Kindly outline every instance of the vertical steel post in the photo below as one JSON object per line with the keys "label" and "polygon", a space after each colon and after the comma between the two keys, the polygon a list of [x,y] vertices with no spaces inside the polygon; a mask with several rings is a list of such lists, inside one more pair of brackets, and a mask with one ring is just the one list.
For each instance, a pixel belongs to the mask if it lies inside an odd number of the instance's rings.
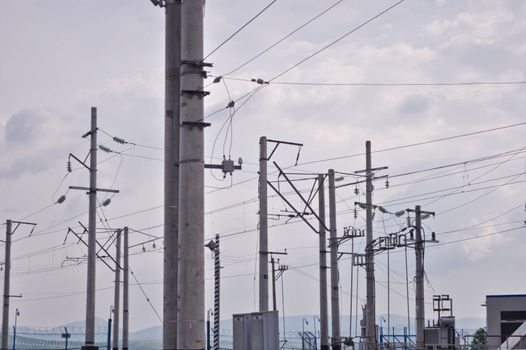
{"label": "vertical steel post", "polygon": [[268,310],[268,253],[268,227],[267,208],[268,204],[267,191],[267,164],[268,160],[267,149],[267,137],[261,136],[259,143],[260,147],[259,166],[259,244],[260,248],[259,261],[259,311],[263,312]]}
{"label": "vertical steel post", "polygon": [[124,227],[123,234],[124,251],[123,252],[123,323],[122,350],[128,350],[129,336],[129,260],[129,245],[128,234],[129,232],[128,227]]}
{"label": "vertical steel post", "polygon": [[107,329],[108,329],[107,334],[107,350],[111,350],[111,343],[112,325],[112,320],[111,315],[110,313],[110,318],[108,318]]}
{"label": "vertical steel post", "polygon": [[167,1],[166,5],[165,26],[165,81],[164,150],[164,229],[163,314],[163,349],[172,350],[177,348],[177,302],[178,280],[178,237],[179,231],[178,227],[179,175],[179,167],[180,117],[181,81],[181,1]]}
{"label": "vertical steel post", "polygon": [[89,206],[88,235],[87,280],[86,313],[86,322],[85,345],[81,348],[84,350],[95,350],[99,348],[95,344],[95,304],[96,300],[95,296],[96,286],[96,231],[97,177],[97,109],[92,106],[91,111],[90,152],[90,172]]}
{"label": "vertical steel post", "polygon": [[274,257],[271,257],[272,275],[272,285],[273,303],[273,311],[275,311],[277,310],[276,301],[276,286],[275,267],[275,261]]}
{"label": "vertical steel post", "polygon": [[374,256],[372,244],[373,238],[373,224],[372,181],[374,175],[372,171],[371,158],[371,142],[366,140],[366,285],[366,297],[367,301],[366,306],[366,350],[377,350],[376,326],[376,322],[375,318],[376,314],[375,301],[375,287],[374,264]]}
{"label": "vertical steel post", "polygon": [[221,270],[220,261],[220,245],[219,236],[220,235],[216,234],[215,238],[214,261],[215,278],[214,298],[214,350],[220,350],[220,268]]}
{"label": "vertical steel post", "polygon": [[9,310],[10,280],[11,258],[11,247],[12,225],[12,221],[7,219],[6,226],[5,256],[4,269],[4,285],[3,306],[2,329],[2,350],[8,350],[8,343],[9,337],[8,333],[9,327]]}
{"label": "vertical steel post", "polygon": [[341,349],[340,328],[340,315],[339,292],[339,280],[338,257],[337,229],[336,216],[335,176],[333,168],[328,171],[329,201],[330,239],[331,282],[331,305],[332,327],[332,349],[337,350]]}
{"label": "vertical steel post", "polygon": [[205,299],[204,295],[205,283],[204,278],[205,272],[204,251],[203,246],[204,234],[204,126],[203,119],[204,115],[203,66],[203,32],[204,0],[183,1],[181,7],[181,109],[179,175],[179,192],[178,243],[179,249],[178,260],[178,301],[177,324],[177,350],[205,349]]}
{"label": "vertical steel post", "polygon": [[113,333],[113,350],[119,350],[119,345],[120,307],[120,274],[121,268],[120,264],[121,258],[121,229],[118,229],[116,235],[117,233],[116,242],[116,254],[115,261],[116,259],[115,270],[115,274],[114,301],[114,310]]}
{"label": "vertical steel post", "polygon": [[423,243],[421,229],[421,207],[417,205],[415,208],[415,224],[416,228],[415,237],[416,271],[415,282],[416,286],[415,297],[416,319],[416,346],[417,350],[423,350],[425,347],[424,331],[425,327],[424,290],[424,282],[423,251]]}
{"label": "vertical steel post", "polygon": [[328,306],[327,283],[327,248],[325,222],[325,204],[324,175],[318,175],[318,187],[319,215],[320,220],[319,225],[319,269],[320,307],[320,342],[321,350],[329,350],[328,321]]}

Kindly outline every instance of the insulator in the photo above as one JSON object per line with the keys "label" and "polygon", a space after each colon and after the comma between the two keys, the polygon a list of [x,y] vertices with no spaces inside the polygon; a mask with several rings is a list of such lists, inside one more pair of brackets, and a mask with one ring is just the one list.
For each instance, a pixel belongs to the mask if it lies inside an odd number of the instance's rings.
{"label": "insulator", "polygon": [[155,242],[153,242],[152,247],[154,250],[156,247],[156,246]]}
{"label": "insulator", "polygon": [[145,252],[146,252],[146,249],[144,245],[143,244],[142,251]]}
{"label": "insulator", "polygon": [[113,151],[109,148],[105,146],[101,145],[99,145],[99,149],[104,152],[108,153],[112,153]]}
{"label": "insulator", "polygon": [[227,108],[233,108],[235,105],[235,101],[231,100],[233,101],[228,102],[228,103],[226,107]]}
{"label": "insulator", "polygon": [[385,183],[385,187],[387,190],[390,186],[389,180],[387,179],[386,179]]}
{"label": "insulator", "polygon": [[411,220],[409,216],[407,216],[407,225],[410,226],[411,224]]}
{"label": "insulator", "polygon": [[72,161],[68,160],[67,165],[67,170],[70,174],[72,171],[71,162]]}
{"label": "insulator", "polygon": [[113,139],[114,142],[121,144],[123,144],[128,143],[125,140],[116,136],[114,136]]}
{"label": "insulator", "polygon": [[355,195],[358,195],[360,192],[358,187],[356,186],[354,190]]}
{"label": "insulator", "polygon": [[215,77],[213,81],[213,83],[217,83],[221,82],[222,76],[217,76],[219,77]]}
{"label": "insulator", "polygon": [[354,218],[355,219],[357,219],[358,215],[357,209],[355,207],[354,210],[354,214],[353,212]]}

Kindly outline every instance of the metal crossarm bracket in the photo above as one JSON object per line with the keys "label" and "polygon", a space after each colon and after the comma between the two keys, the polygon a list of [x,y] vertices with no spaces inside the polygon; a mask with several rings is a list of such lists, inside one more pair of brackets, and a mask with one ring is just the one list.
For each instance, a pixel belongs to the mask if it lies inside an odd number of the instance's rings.
{"label": "metal crossarm bracket", "polygon": [[211,126],[212,125],[210,123],[202,122],[200,122],[184,121],[180,124],[183,126],[194,127],[200,127],[202,128]]}
{"label": "metal crossarm bracket", "polygon": [[182,95],[183,94],[194,95],[198,95],[202,97],[210,95],[210,93],[209,91],[199,90],[181,90]]}
{"label": "metal crossarm bracket", "polygon": [[213,67],[213,65],[214,64],[201,61],[183,60],[181,60],[181,64],[185,64],[200,68],[203,67]]}

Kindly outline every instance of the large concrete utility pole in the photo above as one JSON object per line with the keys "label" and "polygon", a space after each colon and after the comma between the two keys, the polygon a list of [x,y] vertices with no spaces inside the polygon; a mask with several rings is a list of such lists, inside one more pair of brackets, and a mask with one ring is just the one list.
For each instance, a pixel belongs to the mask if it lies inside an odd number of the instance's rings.
{"label": "large concrete utility pole", "polygon": [[423,255],[423,243],[421,231],[421,208],[418,204],[415,208],[415,224],[416,228],[415,237],[416,270],[415,279],[416,291],[415,289],[416,329],[416,349],[421,350],[425,348],[424,330],[425,326],[425,317],[424,294],[424,278]]}
{"label": "large concrete utility pole", "polygon": [[204,129],[206,125],[203,121],[204,113],[204,97],[207,93],[203,91],[204,66],[203,59],[203,32],[204,0],[183,1],[181,11],[181,97],[180,112],[181,110],[179,173],[179,192],[178,243],[179,247],[178,280],[177,350],[204,349],[205,342],[204,253],[203,245],[204,235]]}
{"label": "large concrete utility pole", "polygon": [[374,255],[372,243],[373,239],[373,224],[372,181],[374,175],[372,171],[371,148],[371,142],[366,140],[366,226],[366,308],[366,350],[377,350],[376,328],[375,315],[376,317],[375,300],[375,286],[374,263]]}
{"label": "large concrete utility pole", "polygon": [[123,234],[124,235],[123,240],[124,245],[123,258],[123,323],[122,350],[128,350],[129,336],[129,259],[129,245],[128,234],[129,232],[128,227],[124,227]]}
{"label": "large concrete utility pole", "polygon": [[115,283],[114,292],[114,306],[113,335],[113,350],[119,350],[119,343],[120,311],[120,274],[121,268],[120,264],[121,260],[121,229],[118,229],[116,233],[116,245],[115,268],[115,278],[114,285]]}
{"label": "large concrete utility pole", "polygon": [[[419,350],[425,349],[425,336],[424,332],[425,328],[425,315],[424,292],[424,242],[436,243],[435,235],[433,232],[431,240],[425,241],[422,236],[422,227],[421,222],[423,214],[427,216],[435,216],[435,212],[422,211],[420,206],[418,205],[414,208],[415,218],[415,250],[416,260],[415,265],[416,269],[415,274],[415,282],[416,288],[415,292],[416,326],[416,348]],[[414,210],[408,209],[408,213]]]}
{"label": "large concrete utility pole", "polygon": [[373,233],[373,210],[375,207],[372,202],[373,180],[382,177],[375,177],[375,171],[389,169],[385,167],[372,168],[371,149],[371,142],[366,140],[366,169],[357,171],[354,173],[365,173],[366,183],[366,247],[365,251],[366,255],[365,263],[366,271],[366,295],[365,318],[366,350],[374,350],[378,349],[378,345],[376,333],[376,325],[375,318],[376,314],[375,301],[375,283],[374,266]]}
{"label": "large concrete utility pole", "polygon": [[320,306],[320,338],[321,350],[329,350],[328,329],[328,306],[327,283],[327,249],[325,223],[325,198],[324,183],[325,175],[318,175],[318,189],[319,211],[319,268]]}
{"label": "large concrete utility pole", "polygon": [[177,301],[178,279],[178,233],[179,175],[180,112],[181,84],[181,1],[168,1],[166,5],[165,26],[165,111],[164,115],[165,125],[164,160],[164,250],[163,335],[163,349],[170,350],[177,348]]}
{"label": "large concrete utility pole", "polygon": [[92,106],[91,111],[90,148],[90,161],[89,172],[90,176],[89,191],[89,208],[88,231],[87,276],[87,285],[85,339],[85,346],[82,347],[82,350],[96,350],[99,348],[95,344],[95,310],[96,276],[96,226],[97,182],[97,109]]}
{"label": "large concrete utility pole", "polygon": [[10,284],[11,254],[11,247],[12,225],[12,221],[7,219],[6,226],[5,255],[4,274],[4,289],[3,300],[2,335],[2,350],[8,350],[8,346],[9,314],[9,306]]}
{"label": "large concrete utility pole", "polygon": [[268,161],[267,148],[267,137],[261,136],[259,143],[260,147],[259,164],[259,248],[259,312],[269,311],[268,300],[269,299],[268,292],[268,242],[268,219],[267,212],[268,208],[267,187],[267,165]]}
{"label": "large concrete utility pole", "polygon": [[337,227],[336,218],[336,206],[335,183],[335,173],[333,169],[329,169],[328,174],[329,202],[330,236],[330,249],[331,271],[331,306],[332,328],[332,341],[331,339],[332,349],[337,350],[341,349],[340,328],[340,315],[339,292],[339,280],[338,257]]}

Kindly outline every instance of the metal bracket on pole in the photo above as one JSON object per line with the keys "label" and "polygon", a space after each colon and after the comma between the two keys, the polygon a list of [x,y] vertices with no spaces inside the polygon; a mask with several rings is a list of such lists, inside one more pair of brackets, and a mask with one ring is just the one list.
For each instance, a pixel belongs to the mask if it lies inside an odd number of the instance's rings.
{"label": "metal bracket on pole", "polygon": [[281,198],[284,202],[292,208],[299,218],[300,217],[316,234],[320,234],[304,216],[303,213],[299,212],[279,191],[270,181],[267,181],[267,183]]}
{"label": "metal bracket on pole", "polygon": [[[311,207],[308,201],[303,197],[299,191],[290,180],[288,177],[278,165],[276,162],[273,162],[274,166],[275,165],[279,172],[285,179],[290,185],[296,193],[299,196],[306,206],[316,218],[317,220],[321,222],[321,219]],[[323,222],[323,227],[324,225],[325,229],[329,231],[330,229]]]}

